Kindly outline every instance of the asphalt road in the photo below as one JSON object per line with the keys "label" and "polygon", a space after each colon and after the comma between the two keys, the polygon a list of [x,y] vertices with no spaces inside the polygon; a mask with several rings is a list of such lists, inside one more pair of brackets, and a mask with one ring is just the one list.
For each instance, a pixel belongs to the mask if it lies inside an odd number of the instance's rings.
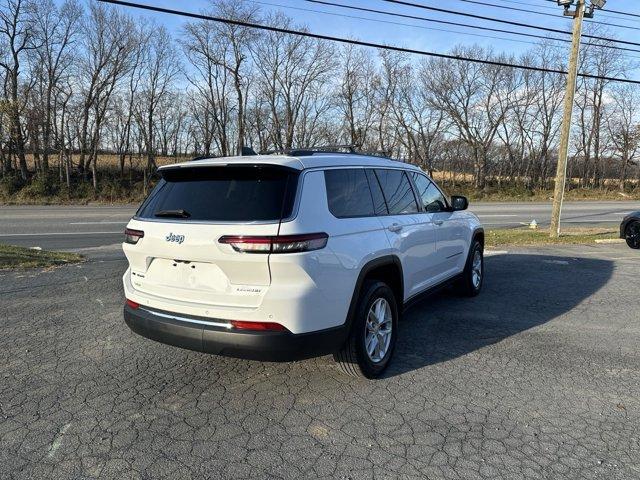
{"label": "asphalt road", "polygon": [[384,379],[361,382],[339,374],[330,357],[283,364],[261,363],[206,355],[159,344],[133,334],[123,323],[121,276],[126,266],[114,247],[94,250],[88,263],[45,271],[0,272],[0,479],[132,478],[277,478],[556,479],[640,479],[640,331],[638,303],[640,255],[622,245],[598,245],[498,252],[487,258],[487,277],[483,294],[468,300],[445,291],[412,308],[401,323],[396,356]]}
{"label": "asphalt road", "polygon": [[[122,233],[126,224],[135,211],[136,206],[0,206],[0,242],[31,247],[40,247],[46,249],[77,249],[115,244],[122,241]],[[547,203],[477,203],[471,205],[471,210],[478,214],[487,228],[511,228],[524,224],[528,224],[534,219],[542,226],[549,224],[551,205]],[[640,202],[569,202],[564,205],[563,223],[575,226],[618,225],[625,214],[635,210],[640,210]]]}

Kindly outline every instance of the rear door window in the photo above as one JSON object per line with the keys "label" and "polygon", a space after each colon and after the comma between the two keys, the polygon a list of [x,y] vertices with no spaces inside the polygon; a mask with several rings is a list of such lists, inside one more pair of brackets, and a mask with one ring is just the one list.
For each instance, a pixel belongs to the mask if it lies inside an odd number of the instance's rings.
{"label": "rear door window", "polygon": [[178,168],[161,171],[163,179],[138,212],[137,217],[145,219],[178,219],[184,221],[236,222],[275,221],[289,217],[292,213],[298,177],[298,171],[274,166],[229,166]]}
{"label": "rear door window", "polygon": [[366,173],[369,184],[374,205],[375,215],[387,215],[388,211],[387,207],[382,190],[379,183],[377,178],[373,170],[367,169]]}
{"label": "rear door window", "polygon": [[332,169],[324,171],[328,205],[330,211],[336,218],[347,218],[373,216],[375,211],[368,180],[364,169]]}
{"label": "rear door window", "polygon": [[418,212],[418,206],[409,180],[405,172],[401,170],[385,169],[376,169],[375,172],[379,180],[386,202],[388,209],[390,215],[409,214]]}

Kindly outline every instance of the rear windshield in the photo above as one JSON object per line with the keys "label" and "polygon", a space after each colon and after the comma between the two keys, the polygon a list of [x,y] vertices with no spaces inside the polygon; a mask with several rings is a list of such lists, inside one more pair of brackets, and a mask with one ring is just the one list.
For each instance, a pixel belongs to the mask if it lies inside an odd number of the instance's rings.
{"label": "rear windshield", "polygon": [[138,211],[137,217],[147,219],[177,219],[187,221],[242,221],[274,221],[289,217],[292,212],[297,184],[298,172],[286,168],[271,166],[221,166],[213,167],[177,168],[162,171],[163,178]]}

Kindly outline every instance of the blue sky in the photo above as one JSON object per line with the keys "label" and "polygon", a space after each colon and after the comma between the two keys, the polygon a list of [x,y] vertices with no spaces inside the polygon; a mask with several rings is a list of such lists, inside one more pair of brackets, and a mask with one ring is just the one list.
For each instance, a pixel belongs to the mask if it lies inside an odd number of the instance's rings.
{"label": "blue sky", "polygon": [[[477,44],[493,47],[496,52],[518,53],[532,47],[528,42],[534,43],[535,39],[492,32],[485,32],[458,27],[356,11],[312,3],[302,0],[257,0],[250,2],[260,6],[263,11],[282,11],[299,23],[304,24],[313,32],[390,44],[411,48],[441,52],[447,51],[455,44]],[[473,0],[409,0],[415,3],[535,25],[567,30],[571,28],[571,19],[560,16],[562,9],[552,2],[545,0],[474,0],[483,3],[530,10],[530,12],[515,11],[483,5],[475,4]],[[382,0],[326,0],[331,2],[430,18],[545,35],[545,32],[411,7],[386,2]],[[604,10],[597,12],[595,20],[607,25],[601,25],[609,30],[602,34],[608,36],[615,35],[621,39],[640,42],[640,17],[629,17],[611,13],[607,9],[640,14],[640,0],[609,0]],[[204,11],[211,4],[206,0],[173,1],[169,0],[139,0],[140,3],[196,12]],[[131,14],[151,17],[177,35],[186,19],[170,15],[148,12],[137,12],[131,8]],[[628,54],[636,56],[635,61],[640,61],[640,52]],[[500,38],[487,38],[471,34],[492,36]],[[372,19],[397,23],[383,23]],[[545,14],[557,14],[553,17]]]}

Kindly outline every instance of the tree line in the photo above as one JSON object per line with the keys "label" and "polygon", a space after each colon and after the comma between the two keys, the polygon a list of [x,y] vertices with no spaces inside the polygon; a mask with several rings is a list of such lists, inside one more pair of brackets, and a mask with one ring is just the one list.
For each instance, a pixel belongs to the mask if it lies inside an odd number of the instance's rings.
{"label": "tree line", "polygon": [[[386,50],[376,50],[202,20],[187,22],[175,38],[163,25],[93,1],[0,0],[0,163],[3,177],[28,182],[38,178],[66,183],[83,182],[96,187],[108,168],[101,163],[106,152],[118,158],[112,174],[130,182],[133,174],[151,178],[161,157],[225,156],[238,154],[248,145],[257,151],[285,151],[295,147],[341,144],[357,145],[362,151],[381,152],[420,165],[431,173],[443,172],[445,182],[472,180],[474,188],[483,189],[489,184],[520,185],[528,189],[550,189],[555,171],[565,80],[564,75],[437,58],[420,58]],[[640,177],[640,90],[637,85],[621,84],[598,78],[580,78],[576,99],[569,174],[581,187],[638,188]],[[500,54],[476,45],[453,47],[453,55],[557,69],[565,67],[566,48],[545,40],[519,56]],[[633,59],[603,40],[592,40],[583,50],[580,71],[602,77],[623,76],[634,67]],[[208,14],[285,28],[306,29],[282,13],[265,12],[249,1],[212,0]]]}

